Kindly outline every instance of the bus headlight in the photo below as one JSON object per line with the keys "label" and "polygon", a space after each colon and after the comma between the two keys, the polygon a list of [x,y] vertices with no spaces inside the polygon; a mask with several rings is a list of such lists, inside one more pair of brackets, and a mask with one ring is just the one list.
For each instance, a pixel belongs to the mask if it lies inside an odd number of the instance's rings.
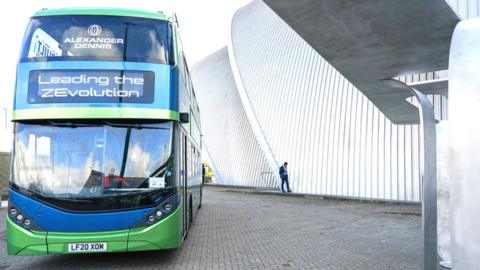
{"label": "bus headlight", "polygon": [[130,228],[138,228],[143,227],[150,226],[166,218],[174,212],[177,208],[180,202],[178,193],[174,193],[160,202],[158,205],[149,211],[134,225]]}
{"label": "bus headlight", "polygon": [[18,221],[22,221],[24,218],[25,217],[21,214],[18,214],[16,217],[16,218]]}
{"label": "bus headlight", "polygon": [[169,203],[165,203],[163,207],[165,211],[170,212],[172,208],[172,205]]}
{"label": "bus headlight", "polygon": [[153,215],[149,215],[148,217],[148,221],[150,222],[154,222],[155,221],[155,217]]}
{"label": "bus headlight", "polygon": [[45,231],[39,226],[24,213],[21,209],[16,206],[11,202],[9,202],[9,209],[8,211],[10,220],[19,226],[20,226],[25,229],[30,230]]}

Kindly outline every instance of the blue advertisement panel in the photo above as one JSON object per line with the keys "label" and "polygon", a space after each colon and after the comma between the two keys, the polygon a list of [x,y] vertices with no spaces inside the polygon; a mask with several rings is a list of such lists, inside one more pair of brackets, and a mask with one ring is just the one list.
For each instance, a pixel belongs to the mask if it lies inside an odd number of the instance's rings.
{"label": "blue advertisement panel", "polygon": [[91,108],[108,110],[119,109],[129,109],[129,113],[133,109],[148,109],[174,111],[178,111],[177,69],[167,65],[135,62],[71,61],[49,61],[45,62],[29,62],[19,63],[17,71],[16,90],[14,104],[14,112],[18,114],[35,110],[48,110],[52,111],[57,109],[84,110]]}
{"label": "blue advertisement panel", "polygon": [[154,73],[150,71],[110,70],[73,70],[33,70],[29,72],[28,95],[28,104],[45,103],[154,103],[154,86],[155,82]]}

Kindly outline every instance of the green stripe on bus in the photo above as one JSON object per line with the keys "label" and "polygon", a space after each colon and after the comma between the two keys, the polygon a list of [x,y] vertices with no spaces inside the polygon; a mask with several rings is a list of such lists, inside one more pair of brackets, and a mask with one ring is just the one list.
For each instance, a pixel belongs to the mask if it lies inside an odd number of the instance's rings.
{"label": "green stripe on bus", "polygon": [[161,12],[157,13],[138,10],[126,9],[100,8],[63,8],[61,9],[53,9],[51,10],[47,9],[36,12],[32,17],[56,16],[67,15],[84,15],[117,16],[122,16],[143,18],[152,19],[163,20],[168,21],[170,17]]}
{"label": "green stripe on bus", "polygon": [[113,119],[117,118],[122,119],[152,119],[179,120],[179,113],[175,111],[159,109],[133,108],[103,108],[82,107],[78,108],[44,108],[32,109],[14,110],[12,117],[12,121],[23,120],[56,119]]}

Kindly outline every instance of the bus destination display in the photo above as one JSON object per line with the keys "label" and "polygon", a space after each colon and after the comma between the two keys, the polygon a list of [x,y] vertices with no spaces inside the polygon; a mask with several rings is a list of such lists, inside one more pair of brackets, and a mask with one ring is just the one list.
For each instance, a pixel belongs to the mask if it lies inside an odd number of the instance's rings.
{"label": "bus destination display", "polygon": [[29,76],[28,97],[28,103],[153,103],[154,99],[154,72],[146,71],[112,70],[35,70],[30,72]]}

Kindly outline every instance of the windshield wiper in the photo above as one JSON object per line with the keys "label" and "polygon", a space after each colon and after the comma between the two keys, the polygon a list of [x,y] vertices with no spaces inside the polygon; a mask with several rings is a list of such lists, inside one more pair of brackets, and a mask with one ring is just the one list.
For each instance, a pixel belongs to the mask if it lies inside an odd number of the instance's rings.
{"label": "windshield wiper", "polygon": [[171,130],[171,128],[167,127],[150,126],[146,126],[141,124],[131,124],[117,123],[113,123],[108,121],[104,121],[103,124],[86,124],[70,122],[61,122],[47,121],[48,125],[50,125],[58,127],[67,127],[71,128],[84,127],[97,127],[101,126],[105,124],[112,127],[132,128],[139,129],[150,129],[167,130]]}
{"label": "windshield wiper", "polygon": [[169,130],[172,128],[161,127],[149,126],[145,126],[141,124],[120,124],[114,123],[107,121],[105,121],[106,124],[113,127],[133,128],[138,129],[145,129],[143,128],[150,129],[156,129],[165,130]]}
{"label": "windshield wiper", "polygon": [[99,125],[86,124],[82,124],[69,122],[60,123],[51,121],[48,121],[48,124],[55,126],[62,127],[76,128],[77,127],[94,127]]}

